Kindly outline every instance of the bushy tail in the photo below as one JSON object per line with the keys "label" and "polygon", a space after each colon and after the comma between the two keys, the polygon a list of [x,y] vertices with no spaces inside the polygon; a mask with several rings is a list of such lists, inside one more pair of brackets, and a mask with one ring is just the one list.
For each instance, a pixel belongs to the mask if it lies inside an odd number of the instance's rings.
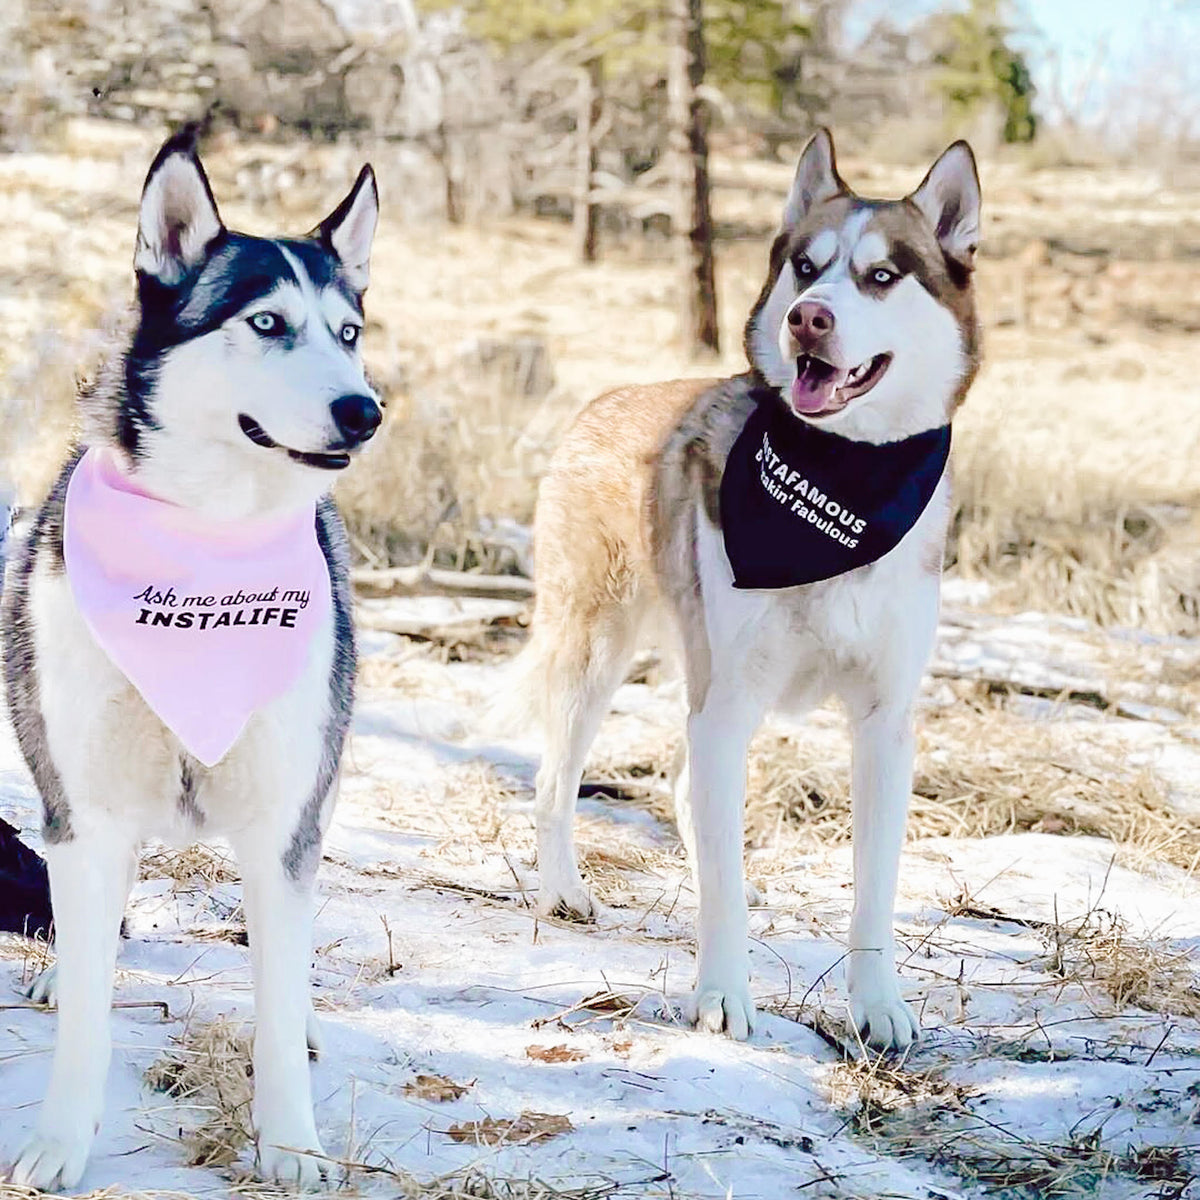
{"label": "bushy tail", "polygon": [[545,728],[546,704],[551,688],[551,657],[535,623],[528,641],[519,653],[503,668],[497,691],[484,710],[483,727],[489,736],[500,738],[528,737],[542,734]]}

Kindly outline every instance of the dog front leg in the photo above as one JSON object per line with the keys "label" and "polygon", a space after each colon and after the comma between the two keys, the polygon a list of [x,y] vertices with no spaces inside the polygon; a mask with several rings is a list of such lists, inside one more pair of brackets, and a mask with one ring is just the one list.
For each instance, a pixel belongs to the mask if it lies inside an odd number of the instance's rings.
{"label": "dog front leg", "polygon": [[114,972],[122,916],[128,893],[135,842],[133,834],[106,823],[85,829],[79,819],[72,840],[46,846],[52,898],[57,956],[54,993],[57,1001],[57,1032],[50,1081],[33,1136],[20,1153],[12,1174],[13,1182],[37,1189],[73,1188],[81,1177],[102,1115],[104,1087],[111,1055],[110,1014]]}
{"label": "dog front leg", "polygon": [[699,892],[698,975],[693,1001],[693,1017],[699,1026],[714,1032],[724,1031],[737,1040],[743,1040],[753,1031],[756,1013],[749,986],[748,924],[743,861],[746,760],[749,743],[762,713],[742,699],[715,700],[711,694],[703,709],[690,715],[688,726],[688,773],[695,876]]}
{"label": "dog front leg", "polygon": [[296,881],[287,874],[280,856],[238,847],[243,872],[243,891],[253,969],[256,1024],[253,1055],[255,1083],[253,1109],[261,1174],[267,1179],[307,1189],[319,1185],[326,1172],[321,1147],[315,1126],[306,1031],[311,1019],[309,967],[312,953],[312,883],[306,878]]}
{"label": "dog front leg", "polygon": [[911,708],[876,707],[853,720],[853,765],[852,772],[854,903],[850,929],[847,977],[852,1023],[865,1042],[876,1049],[903,1049],[919,1036],[919,1024],[901,995],[895,967],[894,903],[912,781],[914,737]]}
{"label": "dog front leg", "polygon": [[[685,740],[680,746],[673,769],[675,776],[672,788],[677,827],[684,846],[694,886],[699,891],[694,826],[691,809],[690,774],[687,760]],[[744,882],[744,891],[747,907],[754,908],[765,904],[765,897],[747,877]]]}

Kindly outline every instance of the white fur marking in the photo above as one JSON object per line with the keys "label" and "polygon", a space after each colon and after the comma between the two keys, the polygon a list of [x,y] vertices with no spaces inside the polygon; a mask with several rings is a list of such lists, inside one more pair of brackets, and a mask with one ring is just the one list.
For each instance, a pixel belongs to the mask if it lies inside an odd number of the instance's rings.
{"label": "white fur marking", "polygon": [[870,267],[885,260],[889,253],[889,247],[882,235],[874,230],[865,234],[855,245],[852,256],[852,263],[856,271],[863,273]]}
{"label": "white fur marking", "polygon": [[807,254],[810,260],[818,270],[823,270],[830,262],[838,251],[839,241],[837,233],[831,229],[825,229],[816,235],[809,243],[807,249]]}

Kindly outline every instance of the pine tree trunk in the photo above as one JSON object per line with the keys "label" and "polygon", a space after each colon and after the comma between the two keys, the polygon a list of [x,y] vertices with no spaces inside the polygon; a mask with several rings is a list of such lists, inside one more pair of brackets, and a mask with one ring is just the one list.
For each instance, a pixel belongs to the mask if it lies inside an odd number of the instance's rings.
{"label": "pine tree trunk", "polygon": [[668,86],[669,92],[671,152],[674,160],[677,193],[673,232],[679,252],[682,284],[682,316],[685,347],[690,354],[716,353],[719,349],[708,160],[708,106],[698,93],[706,72],[702,0],[671,0],[671,42]]}
{"label": "pine tree trunk", "polygon": [[598,150],[594,131],[600,120],[602,109],[602,60],[596,56],[582,67],[578,100],[576,136],[577,142],[577,192],[573,213],[573,223],[577,253],[583,262],[592,262],[596,259],[598,227],[598,207],[591,198],[594,177],[598,162]]}

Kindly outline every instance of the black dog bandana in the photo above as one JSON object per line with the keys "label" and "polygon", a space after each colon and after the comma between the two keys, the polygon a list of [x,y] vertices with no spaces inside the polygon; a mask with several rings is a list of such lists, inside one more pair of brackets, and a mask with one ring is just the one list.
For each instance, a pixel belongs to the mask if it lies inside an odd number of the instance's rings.
{"label": "black dog bandana", "polygon": [[919,519],[940,481],[950,452],[950,425],[880,445],[852,440],[817,428],[789,413],[774,397],[759,402],[732,447],[720,487],[720,511],[726,552],[733,569],[735,588],[775,590],[828,579],[875,561],[894,549]]}

